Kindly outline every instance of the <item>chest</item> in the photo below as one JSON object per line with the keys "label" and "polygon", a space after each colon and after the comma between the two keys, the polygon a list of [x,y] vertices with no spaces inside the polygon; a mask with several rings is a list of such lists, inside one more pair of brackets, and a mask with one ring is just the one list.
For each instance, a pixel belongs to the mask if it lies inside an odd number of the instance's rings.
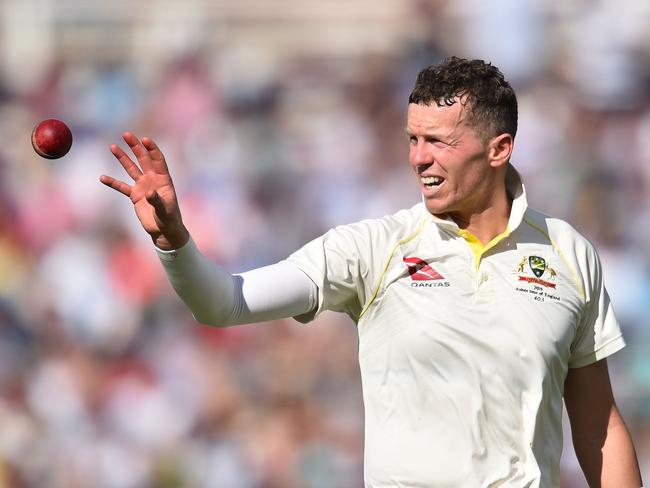
{"label": "chest", "polygon": [[484,255],[477,264],[474,254],[461,242],[438,246],[416,246],[401,249],[392,257],[373,304],[359,323],[360,356],[388,346],[396,358],[403,357],[405,361],[438,361],[458,355],[476,362],[493,361],[495,357],[502,357],[505,368],[521,363],[522,358],[542,364],[566,365],[577,329],[583,301],[571,268],[550,245],[509,245]]}

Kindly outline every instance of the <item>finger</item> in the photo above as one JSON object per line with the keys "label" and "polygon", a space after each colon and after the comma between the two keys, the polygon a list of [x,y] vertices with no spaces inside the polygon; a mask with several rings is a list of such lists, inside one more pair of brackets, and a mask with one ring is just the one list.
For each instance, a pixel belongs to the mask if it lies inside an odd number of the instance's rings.
{"label": "finger", "polygon": [[152,167],[151,160],[149,156],[149,152],[147,150],[142,144],[140,140],[132,133],[126,131],[123,135],[123,140],[127,143],[137,159],[143,172],[151,171]]}
{"label": "finger", "polygon": [[114,144],[110,146],[111,153],[117,158],[121,165],[125,170],[128,175],[135,181],[142,175],[142,171],[119,146]]}
{"label": "finger", "polygon": [[132,191],[132,187],[126,183],[107,175],[100,175],[100,182],[109,187],[123,194],[128,197],[130,197]]}
{"label": "finger", "polygon": [[152,162],[152,166],[155,171],[160,174],[164,174],[168,175],[169,173],[168,167],[166,161],[162,152],[157,145],[152,139],[147,137],[143,137],[141,141],[143,145],[147,150],[150,158]]}

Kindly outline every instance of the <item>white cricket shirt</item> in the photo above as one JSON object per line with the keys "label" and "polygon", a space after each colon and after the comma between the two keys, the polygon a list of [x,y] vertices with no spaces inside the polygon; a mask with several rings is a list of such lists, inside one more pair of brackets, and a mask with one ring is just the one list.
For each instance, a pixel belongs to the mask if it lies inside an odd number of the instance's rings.
{"label": "white cricket shirt", "polygon": [[347,312],[358,324],[359,358],[365,408],[365,487],[558,487],[562,437],[563,387],[568,368],[586,366],[619,350],[625,345],[603,284],[600,262],[592,245],[568,224],[527,208],[524,188],[513,168],[508,175],[508,188],[514,199],[507,231],[485,247],[451,221],[433,217],[421,203],[393,215],[335,228],[291,255],[288,260],[298,265],[319,287],[318,307],[314,312],[296,318],[307,322],[326,309]]}

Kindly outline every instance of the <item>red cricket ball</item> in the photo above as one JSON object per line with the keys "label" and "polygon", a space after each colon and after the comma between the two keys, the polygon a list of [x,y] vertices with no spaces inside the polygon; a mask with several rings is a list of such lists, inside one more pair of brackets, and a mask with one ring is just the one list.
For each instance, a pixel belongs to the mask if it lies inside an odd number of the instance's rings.
{"label": "red cricket ball", "polygon": [[57,119],[48,119],[39,123],[33,130],[31,139],[33,148],[41,157],[49,159],[56,159],[62,157],[70,150],[72,143],[72,133],[65,123]]}

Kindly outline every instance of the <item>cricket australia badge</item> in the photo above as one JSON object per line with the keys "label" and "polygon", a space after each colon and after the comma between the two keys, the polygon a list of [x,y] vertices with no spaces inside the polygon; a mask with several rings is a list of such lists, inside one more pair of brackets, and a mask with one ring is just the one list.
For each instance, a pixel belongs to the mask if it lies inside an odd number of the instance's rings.
{"label": "cricket australia badge", "polygon": [[560,297],[556,292],[557,285],[556,281],[558,276],[557,270],[550,266],[545,258],[535,255],[523,256],[517,264],[516,271],[518,278],[516,289],[517,292],[528,294],[538,301],[542,302],[547,300],[560,301]]}

